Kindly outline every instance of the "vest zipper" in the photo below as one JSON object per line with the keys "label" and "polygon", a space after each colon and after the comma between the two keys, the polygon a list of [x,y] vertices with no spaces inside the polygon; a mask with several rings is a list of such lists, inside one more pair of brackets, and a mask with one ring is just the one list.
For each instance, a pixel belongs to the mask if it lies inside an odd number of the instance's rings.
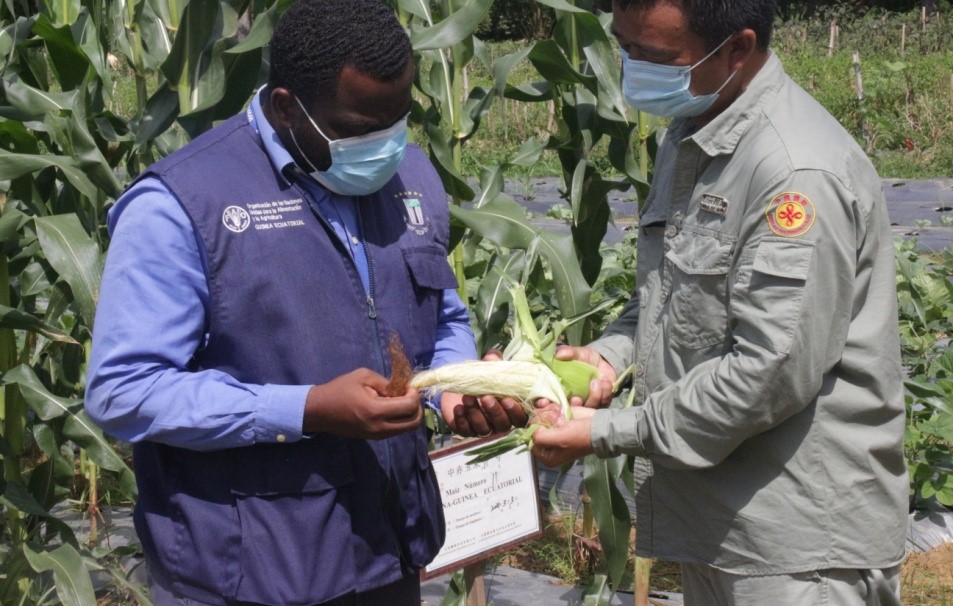
{"label": "vest zipper", "polygon": [[353,200],[355,205],[362,244],[368,272],[368,291],[367,295],[368,313],[368,317],[374,322],[375,336],[374,350],[378,364],[379,372],[383,374],[387,372],[385,364],[383,352],[381,346],[380,326],[374,297],[375,293],[375,278],[374,271],[367,245],[365,237],[365,228],[360,205],[358,203],[358,198],[354,196]]}
{"label": "vest zipper", "polygon": [[[357,215],[358,225],[368,272],[368,291],[367,295],[368,311],[368,317],[373,321],[375,338],[373,348],[376,355],[379,372],[386,377],[388,373],[385,364],[384,356],[381,345],[380,325],[374,297],[375,289],[375,276],[374,271],[365,237],[366,232],[358,196],[353,198]],[[391,440],[383,440],[384,452],[382,453],[387,460],[382,462],[388,470],[387,479],[381,502],[381,514],[383,519],[390,506],[402,506],[397,488],[397,481],[393,462],[395,457]],[[400,542],[396,533],[396,528],[391,528],[392,534],[398,556],[402,562],[404,558]]]}
{"label": "vest zipper", "polygon": [[[380,328],[378,320],[378,314],[374,297],[374,275],[370,257],[364,237],[365,232],[363,218],[357,197],[351,197],[355,205],[361,238],[368,269],[368,292],[364,294],[368,308],[367,317],[374,322],[375,343],[373,348],[377,365],[377,371],[383,375],[386,371],[383,353],[380,344]],[[346,256],[350,261],[358,274],[357,263],[349,251],[349,246],[336,233],[330,223],[317,208],[316,204],[305,190],[295,185],[296,188],[308,202],[313,214],[331,236],[339,242]]]}

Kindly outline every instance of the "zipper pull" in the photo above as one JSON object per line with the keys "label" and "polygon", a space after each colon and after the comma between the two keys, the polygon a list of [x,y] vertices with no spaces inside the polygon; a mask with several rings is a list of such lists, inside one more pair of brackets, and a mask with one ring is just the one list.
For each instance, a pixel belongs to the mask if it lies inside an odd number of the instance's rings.
{"label": "zipper pull", "polygon": [[368,314],[369,318],[376,319],[378,314],[376,308],[374,300],[372,296],[368,294],[367,301],[369,309]]}

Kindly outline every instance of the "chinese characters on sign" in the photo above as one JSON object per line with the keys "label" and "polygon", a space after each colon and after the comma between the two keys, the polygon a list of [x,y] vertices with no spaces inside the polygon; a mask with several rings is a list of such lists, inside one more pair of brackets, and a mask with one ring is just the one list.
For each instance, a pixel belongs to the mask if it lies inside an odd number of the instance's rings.
{"label": "chinese characters on sign", "polygon": [[443,548],[424,572],[425,576],[433,576],[449,570],[454,570],[536,537],[542,533],[539,498],[534,466],[530,452],[515,454],[511,451],[493,459],[468,466],[469,450],[488,441],[468,443],[465,447],[432,453],[432,463],[437,476],[443,502],[447,536]]}

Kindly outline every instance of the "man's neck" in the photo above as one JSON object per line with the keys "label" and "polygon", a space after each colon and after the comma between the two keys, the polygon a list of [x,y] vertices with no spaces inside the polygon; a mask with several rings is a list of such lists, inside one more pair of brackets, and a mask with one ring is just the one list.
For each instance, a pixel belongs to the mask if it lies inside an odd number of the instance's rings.
{"label": "man's neck", "polygon": [[745,91],[766,63],[770,54],[770,50],[756,50],[749,58],[736,76],[739,82],[738,86],[731,89],[731,96],[725,99],[720,98],[713,109],[692,120],[695,132],[702,128],[731,106]]}

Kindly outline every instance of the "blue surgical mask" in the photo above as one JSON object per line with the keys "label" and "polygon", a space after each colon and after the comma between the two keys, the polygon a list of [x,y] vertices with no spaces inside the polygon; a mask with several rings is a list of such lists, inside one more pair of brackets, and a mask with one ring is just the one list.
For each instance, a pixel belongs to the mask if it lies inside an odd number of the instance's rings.
{"label": "blue surgical mask", "polygon": [[723,88],[727,85],[737,72],[733,72],[717,91],[711,94],[695,96],[690,92],[691,72],[699,65],[715,54],[732,37],[729,37],[702,59],[690,66],[672,66],[630,59],[627,52],[622,51],[623,73],[623,92],[628,103],[634,108],[657,116],[677,118],[684,117],[696,117],[703,114],[711,108]]}
{"label": "blue surgical mask", "polygon": [[294,97],[313,127],[328,143],[331,159],[331,165],[327,171],[319,171],[300,147],[292,129],[290,132],[292,140],[298,151],[311,167],[310,176],[331,191],[337,194],[363,196],[379,191],[396,173],[404,156],[407,142],[407,115],[389,128],[354,137],[332,140],[323,133],[297,97]]}

